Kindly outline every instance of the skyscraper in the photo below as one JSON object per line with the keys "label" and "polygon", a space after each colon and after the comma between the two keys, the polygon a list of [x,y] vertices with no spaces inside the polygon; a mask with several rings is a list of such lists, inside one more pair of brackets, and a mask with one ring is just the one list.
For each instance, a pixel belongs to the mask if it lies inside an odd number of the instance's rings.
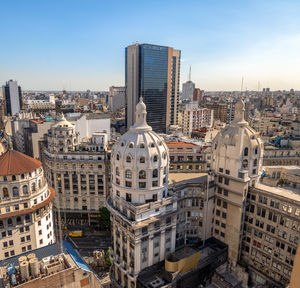
{"label": "skyscraper", "polygon": [[135,116],[135,107],[138,102],[139,96],[143,97],[144,101],[148,108],[147,121],[152,127],[154,131],[166,133],[170,125],[177,124],[178,116],[179,91],[180,69],[180,61],[181,51],[170,47],[147,44],[140,44],[136,43],[127,47],[125,51],[125,72],[126,94],[126,124],[128,128],[134,124]]}
{"label": "skyscraper", "polygon": [[22,108],[22,97],[21,88],[22,87],[18,86],[17,81],[9,80],[3,88],[3,97],[5,101],[5,114],[8,115],[14,115],[19,112]]}

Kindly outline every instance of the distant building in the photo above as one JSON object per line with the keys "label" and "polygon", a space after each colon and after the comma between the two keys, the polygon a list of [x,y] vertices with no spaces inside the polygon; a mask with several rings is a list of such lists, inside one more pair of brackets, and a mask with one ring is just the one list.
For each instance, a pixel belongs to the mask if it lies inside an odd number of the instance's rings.
{"label": "distant building", "polygon": [[204,127],[209,128],[213,126],[213,119],[214,121],[213,112],[215,111],[205,108],[192,108],[188,109],[185,109],[183,112],[182,126],[183,130],[183,134],[189,136],[190,138],[193,130],[197,130]]}
{"label": "distant building", "polygon": [[182,84],[182,100],[187,100],[192,101],[193,99],[195,87],[195,83],[189,80],[189,81],[186,82]]}
{"label": "distant building", "polygon": [[204,92],[205,91],[198,88],[195,88],[193,94],[193,102],[197,102],[200,106],[201,104],[202,100]]}
{"label": "distant building", "polygon": [[3,87],[3,94],[5,101],[5,114],[8,115],[12,116],[16,114],[21,110],[23,105],[21,88],[22,87],[18,86],[17,81],[9,80]]}
{"label": "distant building", "polygon": [[125,87],[117,87],[113,86],[109,88],[109,103],[110,111],[114,113],[118,111],[120,109],[125,107]]}
{"label": "distant building", "polygon": [[135,107],[138,102],[140,96],[148,107],[147,121],[156,132],[166,133],[171,125],[176,125],[178,120],[179,89],[180,73],[180,62],[181,52],[170,47],[147,44],[134,44],[127,47],[125,53],[125,71],[126,93],[126,109],[127,129],[134,124],[135,118]]}
{"label": "distant building", "polygon": [[213,110],[214,112],[214,120],[219,120],[224,123],[226,123],[227,117],[227,107],[225,103],[218,103],[212,102],[214,103],[207,103],[205,106],[205,107]]}

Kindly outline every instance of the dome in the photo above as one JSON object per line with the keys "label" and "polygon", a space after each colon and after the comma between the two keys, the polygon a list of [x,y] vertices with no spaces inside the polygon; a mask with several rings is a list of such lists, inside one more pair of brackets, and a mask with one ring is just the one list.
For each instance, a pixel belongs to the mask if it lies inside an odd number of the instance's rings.
{"label": "dome", "polygon": [[0,156],[0,176],[16,175],[30,172],[42,166],[41,162],[33,158],[14,150],[9,150]]}
{"label": "dome", "polygon": [[124,199],[126,194],[132,194],[132,202],[138,202],[138,203],[152,199],[158,199],[162,197],[167,190],[168,169],[169,161],[168,149],[162,137],[155,133],[152,129],[146,122],[146,106],[143,102],[142,97],[136,107],[136,122],[125,134],[120,137],[113,147],[112,152],[112,181],[114,193],[117,191],[123,193]]}
{"label": "dome", "polygon": [[74,127],[73,124],[72,124],[68,121],[66,119],[63,113],[62,113],[59,118],[60,118],[57,123],[54,124],[53,127],[68,128],[72,128]]}

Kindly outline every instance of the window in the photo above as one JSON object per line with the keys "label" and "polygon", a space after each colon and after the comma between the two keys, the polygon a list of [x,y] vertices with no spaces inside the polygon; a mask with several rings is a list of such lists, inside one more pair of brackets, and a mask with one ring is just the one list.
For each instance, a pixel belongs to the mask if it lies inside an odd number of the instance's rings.
{"label": "window", "polygon": [[141,143],[140,146],[141,149],[145,148],[145,147],[144,143]]}
{"label": "window", "polygon": [[216,215],[219,216],[220,216],[220,210],[216,209]]}
{"label": "window", "polygon": [[125,173],[125,178],[130,179],[132,178],[132,174],[131,170],[126,170]]}
{"label": "window", "polygon": [[248,147],[245,147],[244,152],[244,156],[248,156]]}
{"label": "window", "polygon": [[12,219],[10,218],[8,218],[7,223],[8,226],[12,226],[13,224]]}
{"label": "window", "polygon": [[132,198],[130,193],[126,193],[126,200],[127,202],[131,202]]}
{"label": "window", "polygon": [[22,188],[23,194],[28,194],[28,186],[26,185],[25,184]]}
{"label": "window", "polygon": [[244,159],[242,162],[242,167],[244,168],[248,168],[248,160]]}
{"label": "window", "polygon": [[125,181],[125,186],[128,187],[132,187],[132,182],[130,181]]}
{"label": "window", "polygon": [[140,170],[142,171],[139,171],[139,179],[146,179],[146,172],[144,170]]}
{"label": "window", "polygon": [[227,178],[225,178],[225,182],[224,180],[225,185],[229,185],[229,179]]}
{"label": "window", "polygon": [[217,199],[217,206],[221,206],[221,200],[219,199]]}
{"label": "window", "polygon": [[157,201],[157,194],[153,194],[152,197],[153,201]]}
{"label": "window", "polygon": [[20,225],[22,223],[21,218],[19,215],[16,219],[17,225]]}
{"label": "window", "polygon": [[228,190],[224,189],[224,196],[228,196]]}
{"label": "window", "polygon": [[223,202],[223,208],[227,209],[227,202]]}
{"label": "window", "polygon": [[230,170],[226,170],[225,173],[228,175],[230,175]]}
{"label": "window", "polygon": [[256,167],[257,165],[257,159],[254,159],[253,163],[253,167]]}
{"label": "window", "polygon": [[6,187],[4,187],[3,190],[3,196],[4,198],[8,198],[9,196],[8,188]]}
{"label": "window", "polygon": [[158,159],[157,155],[154,155],[153,160],[155,163],[156,161],[157,163]]}
{"label": "window", "polygon": [[146,157],[142,156],[140,158],[140,163],[145,163],[145,158]]}
{"label": "window", "polygon": [[222,218],[225,219],[226,219],[227,215],[225,212],[222,212]]}
{"label": "window", "polygon": [[120,158],[119,154],[116,155],[116,160],[119,160]]}
{"label": "window", "polygon": [[34,192],[36,191],[36,185],[34,181],[31,185],[31,189],[33,193]]}
{"label": "window", "polygon": [[13,197],[18,197],[19,195],[19,189],[17,187],[13,187],[12,191],[13,189]]}
{"label": "window", "polygon": [[152,187],[157,187],[158,185],[158,181],[152,181]]}
{"label": "window", "polygon": [[131,157],[129,156],[126,157],[126,162],[129,163],[131,163]]}
{"label": "window", "polygon": [[129,145],[129,148],[133,148],[134,146],[133,142],[132,144],[131,142]]}
{"label": "window", "polygon": [[116,176],[120,176],[119,167],[116,167]]}
{"label": "window", "polygon": [[221,176],[218,177],[218,182],[221,183],[223,182],[223,177]]}
{"label": "window", "polygon": [[139,188],[144,189],[146,188],[146,182],[139,182]]}
{"label": "window", "polygon": [[153,172],[153,178],[157,178],[158,176],[158,169],[154,169]]}
{"label": "window", "polygon": [[223,168],[219,168],[219,172],[223,173]]}

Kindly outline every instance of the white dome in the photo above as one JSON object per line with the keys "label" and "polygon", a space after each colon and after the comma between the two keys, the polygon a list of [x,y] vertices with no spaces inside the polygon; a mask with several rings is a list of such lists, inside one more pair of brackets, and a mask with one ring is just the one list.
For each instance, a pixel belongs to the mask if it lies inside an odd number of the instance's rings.
{"label": "white dome", "polygon": [[158,136],[146,122],[146,107],[141,98],[136,107],[136,124],[130,128],[129,131],[120,137],[113,147],[112,152],[112,178],[113,194],[123,194],[119,196],[126,198],[126,193],[131,195],[131,201],[135,203],[141,203],[149,201],[152,199],[159,199],[167,195],[169,158],[168,149],[162,137]]}
{"label": "white dome", "polygon": [[53,127],[68,128],[72,128],[74,127],[73,124],[72,124],[68,121],[66,119],[63,113],[62,115],[61,113],[59,121],[53,125]]}

